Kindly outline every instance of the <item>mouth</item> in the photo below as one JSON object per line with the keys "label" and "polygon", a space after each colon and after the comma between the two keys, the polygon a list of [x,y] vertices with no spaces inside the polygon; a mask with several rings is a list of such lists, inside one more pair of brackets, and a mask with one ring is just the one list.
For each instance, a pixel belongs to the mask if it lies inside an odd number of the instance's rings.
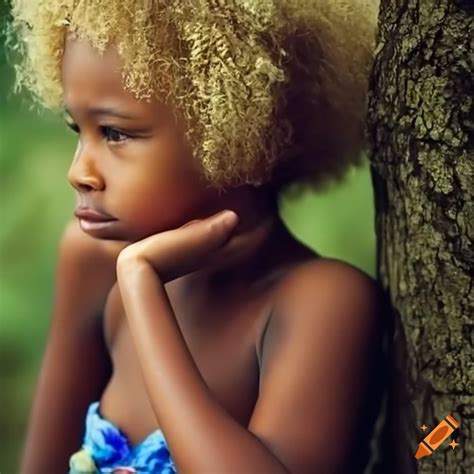
{"label": "mouth", "polygon": [[73,213],[79,220],[82,230],[86,231],[90,231],[103,229],[108,227],[118,220],[107,214],[99,212],[89,208],[79,208]]}
{"label": "mouth", "polygon": [[111,221],[116,219],[110,215],[104,212],[100,212],[94,209],[83,207],[79,207],[74,211],[75,216],[81,219],[84,219],[92,221]]}
{"label": "mouth", "polygon": [[100,230],[105,229],[111,226],[116,220],[100,221],[95,221],[84,219],[79,219],[79,222],[81,227],[83,231],[89,231]]}

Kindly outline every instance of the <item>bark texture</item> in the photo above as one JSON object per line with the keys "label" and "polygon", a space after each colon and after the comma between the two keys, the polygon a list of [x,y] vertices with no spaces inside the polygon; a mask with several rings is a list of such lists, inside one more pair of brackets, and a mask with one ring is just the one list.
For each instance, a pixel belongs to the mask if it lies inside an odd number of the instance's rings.
{"label": "bark texture", "polygon": [[[368,118],[368,131],[371,143],[370,158],[376,203],[377,261],[379,279],[388,293],[394,313],[394,331],[392,339],[396,366],[393,383],[391,425],[388,442],[395,451],[393,459],[399,473],[474,473],[474,378],[473,347],[474,327],[472,286],[474,218],[472,195],[474,190],[473,151],[474,112],[473,101],[474,2],[470,0],[382,0],[380,6],[378,45],[370,84]],[[461,425],[432,455],[416,460],[414,456],[419,442],[448,414],[452,414]],[[460,444],[454,449],[448,445],[454,439]],[[429,428],[425,432],[420,427],[424,424]]]}

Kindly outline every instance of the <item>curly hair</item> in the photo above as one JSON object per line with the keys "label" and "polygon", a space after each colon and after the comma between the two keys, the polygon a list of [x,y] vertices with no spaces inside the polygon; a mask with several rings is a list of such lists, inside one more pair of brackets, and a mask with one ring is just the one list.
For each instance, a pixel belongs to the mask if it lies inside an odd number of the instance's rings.
{"label": "curly hair", "polygon": [[362,163],[361,152],[366,145],[365,120],[368,79],[373,58],[377,25],[378,0],[13,0],[11,30],[15,38],[14,47],[21,54],[17,66],[17,86],[29,89],[37,101],[49,108],[62,107],[61,62],[67,33],[87,40],[101,52],[111,43],[115,44],[122,59],[124,87],[141,99],[158,96],[173,100],[188,124],[186,134],[203,173],[209,183],[219,189],[245,184],[259,185],[270,183],[277,193],[293,184],[308,185],[317,190],[330,180],[342,178],[350,165]]}

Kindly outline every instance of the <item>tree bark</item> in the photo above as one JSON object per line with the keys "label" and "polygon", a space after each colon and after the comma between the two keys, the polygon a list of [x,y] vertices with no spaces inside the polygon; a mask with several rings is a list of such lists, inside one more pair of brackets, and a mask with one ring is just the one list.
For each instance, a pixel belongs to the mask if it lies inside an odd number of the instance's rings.
{"label": "tree bark", "polygon": [[[473,144],[474,116],[473,98],[474,2],[470,0],[381,0],[376,54],[369,87],[368,116],[369,152],[375,197],[377,245],[377,276],[388,294],[394,318],[392,339],[396,367],[390,421],[392,439],[388,442],[395,451],[393,458],[399,473],[474,473],[474,374],[473,349],[474,327],[472,286],[474,218],[472,195],[474,188]],[[449,413],[461,424],[430,456],[417,460],[414,455],[419,442]],[[448,446],[453,438],[460,444],[454,448]],[[429,428],[422,432],[422,424]]]}

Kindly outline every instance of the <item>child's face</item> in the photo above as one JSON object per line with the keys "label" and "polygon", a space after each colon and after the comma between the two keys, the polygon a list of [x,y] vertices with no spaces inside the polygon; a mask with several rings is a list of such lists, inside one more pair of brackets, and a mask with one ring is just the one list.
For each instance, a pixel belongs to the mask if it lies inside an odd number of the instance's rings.
{"label": "child's face", "polygon": [[86,42],[67,38],[62,66],[62,81],[64,92],[64,102],[69,121],[80,134],[77,149],[68,174],[69,181],[78,192],[78,205],[111,215],[116,219],[102,228],[91,228],[82,223],[83,230],[96,238],[132,241],[139,240],[149,235],[180,226],[211,208],[210,203],[215,202],[216,191],[205,187],[192,163],[181,129],[177,124],[170,109],[154,99],[149,102],[136,99],[132,93],[124,89],[122,84],[120,60],[115,48],[108,48],[102,56]]}

